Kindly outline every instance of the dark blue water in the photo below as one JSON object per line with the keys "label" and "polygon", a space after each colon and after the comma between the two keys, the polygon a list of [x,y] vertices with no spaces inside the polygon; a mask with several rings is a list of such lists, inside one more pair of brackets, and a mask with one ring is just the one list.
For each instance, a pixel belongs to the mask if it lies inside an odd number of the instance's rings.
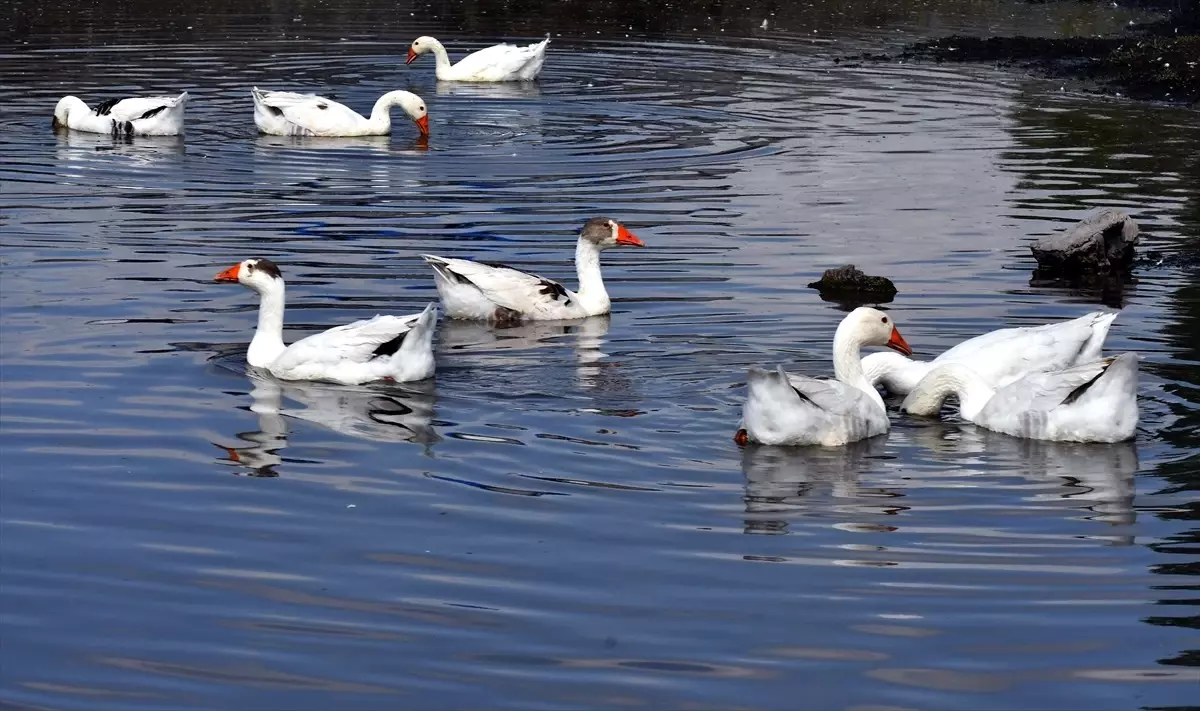
{"label": "dark blue water", "polygon": [[[807,25],[804,12],[762,32],[758,16],[636,17],[623,38],[613,5],[598,6],[597,31],[536,10],[402,7],[199,4],[178,15],[136,5],[110,12],[26,7],[2,59],[0,155],[0,706],[19,709],[309,708],[1110,709],[1186,707],[1200,699],[1197,574],[1200,367],[1200,282],[1194,268],[1143,266],[1118,294],[1031,287],[1028,244],[1103,205],[1125,208],[1144,228],[1143,248],[1192,255],[1200,238],[1200,112],[1060,91],[1060,85],[986,67],[837,63],[846,48],[885,47],[954,22],[972,28],[1124,21],[1105,8],[1025,6],[978,20],[960,7],[901,6],[877,22],[849,11]],[[825,268],[848,262],[895,280],[901,292],[890,308],[905,337],[925,358],[984,330],[1078,316],[1104,299],[1124,305],[1107,347],[1144,356],[1138,440],[1113,447],[1023,442],[951,421],[935,424],[895,414],[888,437],[842,449],[739,449],[733,442],[748,365],[782,363],[802,373],[828,374],[830,339],[842,311],[804,287]],[[213,274],[248,256],[270,256],[289,280],[288,339],[376,313],[412,313],[437,296],[420,252],[499,260],[571,282],[575,230],[597,213],[619,218],[649,245],[603,257],[615,313],[604,319],[503,329],[443,322],[435,382],[353,388],[277,382],[245,372],[256,303],[244,288],[212,283]],[[249,91],[249,86],[316,91],[366,111],[385,90],[412,89],[429,102],[432,135],[427,147],[403,121],[390,138],[317,141],[255,136]],[[404,47],[418,34],[435,34],[457,54],[505,37],[557,32],[537,86],[438,87],[431,61],[404,67]],[[68,92],[90,100],[185,89],[192,94],[185,139],[113,140],[49,130],[54,102]]]}

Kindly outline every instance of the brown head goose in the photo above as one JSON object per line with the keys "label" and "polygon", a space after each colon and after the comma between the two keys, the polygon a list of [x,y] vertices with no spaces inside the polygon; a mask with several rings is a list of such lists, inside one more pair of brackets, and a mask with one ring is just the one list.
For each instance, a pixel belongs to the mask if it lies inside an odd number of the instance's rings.
{"label": "brown head goose", "polygon": [[513,322],[523,320],[556,320],[580,318],[608,313],[612,305],[601,276],[599,259],[601,251],[618,246],[645,246],[642,241],[613,219],[596,216],[584,224],[577,244],[575,261],[579,282],[579,291],[571,291],[553,280],[500,265],[491,265],[467,260],[421,255],[434,269],[435,283],[447,316],[451,318]]}

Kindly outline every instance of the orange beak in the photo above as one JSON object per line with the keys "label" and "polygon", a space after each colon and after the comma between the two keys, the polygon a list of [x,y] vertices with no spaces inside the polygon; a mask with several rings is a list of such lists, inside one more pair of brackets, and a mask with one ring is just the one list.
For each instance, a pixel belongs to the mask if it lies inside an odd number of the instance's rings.
{"label": "orange beak", "polygon": [[740,446],[746,446],[749,442],[747,431],[744,429],[739,429],[735,434],[734,438],[734,442]]}
{"label": "orange beak", "polygon": [[239,282],[238,278],[241,264],[237,264],[221,272],[214,277],[214,280],[218,282]]}
{"label": "orange beak", "polygon": [[410,64],[419,56],[410,46],[406,60],[406,65]]}
{"label": "orange beak", "polygon": [[643,242],[621,225],[617,225],[617,231],[616,242],[620,245],[642,247],[646,246]]}
{"label": "orange beak", "polygon": [[415,120],[416,125],[419,129],[422,136],[429,136],[428,115],[427,115]]}
{"label": "orange beak", "polygon": [[907,356],[911,356],[913,352],[911,348],[895,327],[893,327],[890,337],[886,345],[890,348],[899,352]]}

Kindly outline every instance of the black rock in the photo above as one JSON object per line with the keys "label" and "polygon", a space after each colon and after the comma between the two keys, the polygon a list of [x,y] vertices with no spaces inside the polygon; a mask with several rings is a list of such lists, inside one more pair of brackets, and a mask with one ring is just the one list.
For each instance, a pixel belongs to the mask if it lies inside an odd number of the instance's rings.
{"label": "black rock", "polygon": [[862,303],[884,303],[891,302],[898,291],[892,281],[884,277],[867,275],[852,264],[826,270],[820,280],[808,284],[809,287],[818,289],[823,300],[840,302],[851,301]]}
{"label": "black rock", "polygon": [[1034,276],[1037,281],[1061,280],[1070,283],[1085,283],[1108,280],[1127,275],[1134,261],[1134,248],[1138,241],[1138,225],[1121,210],[1105,208],[1087,217],[1068,231],[1040,239],[1030,247],[1039,265]]}

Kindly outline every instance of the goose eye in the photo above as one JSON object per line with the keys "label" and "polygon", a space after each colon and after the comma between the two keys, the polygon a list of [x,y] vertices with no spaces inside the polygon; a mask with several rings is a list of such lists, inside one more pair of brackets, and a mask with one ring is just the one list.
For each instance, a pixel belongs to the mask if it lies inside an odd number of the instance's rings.
{"label": "goose eye", "polygon": [[886,317],[882,317],[881,322],[886,324],[888,322],[888,318],[885,316]]}

